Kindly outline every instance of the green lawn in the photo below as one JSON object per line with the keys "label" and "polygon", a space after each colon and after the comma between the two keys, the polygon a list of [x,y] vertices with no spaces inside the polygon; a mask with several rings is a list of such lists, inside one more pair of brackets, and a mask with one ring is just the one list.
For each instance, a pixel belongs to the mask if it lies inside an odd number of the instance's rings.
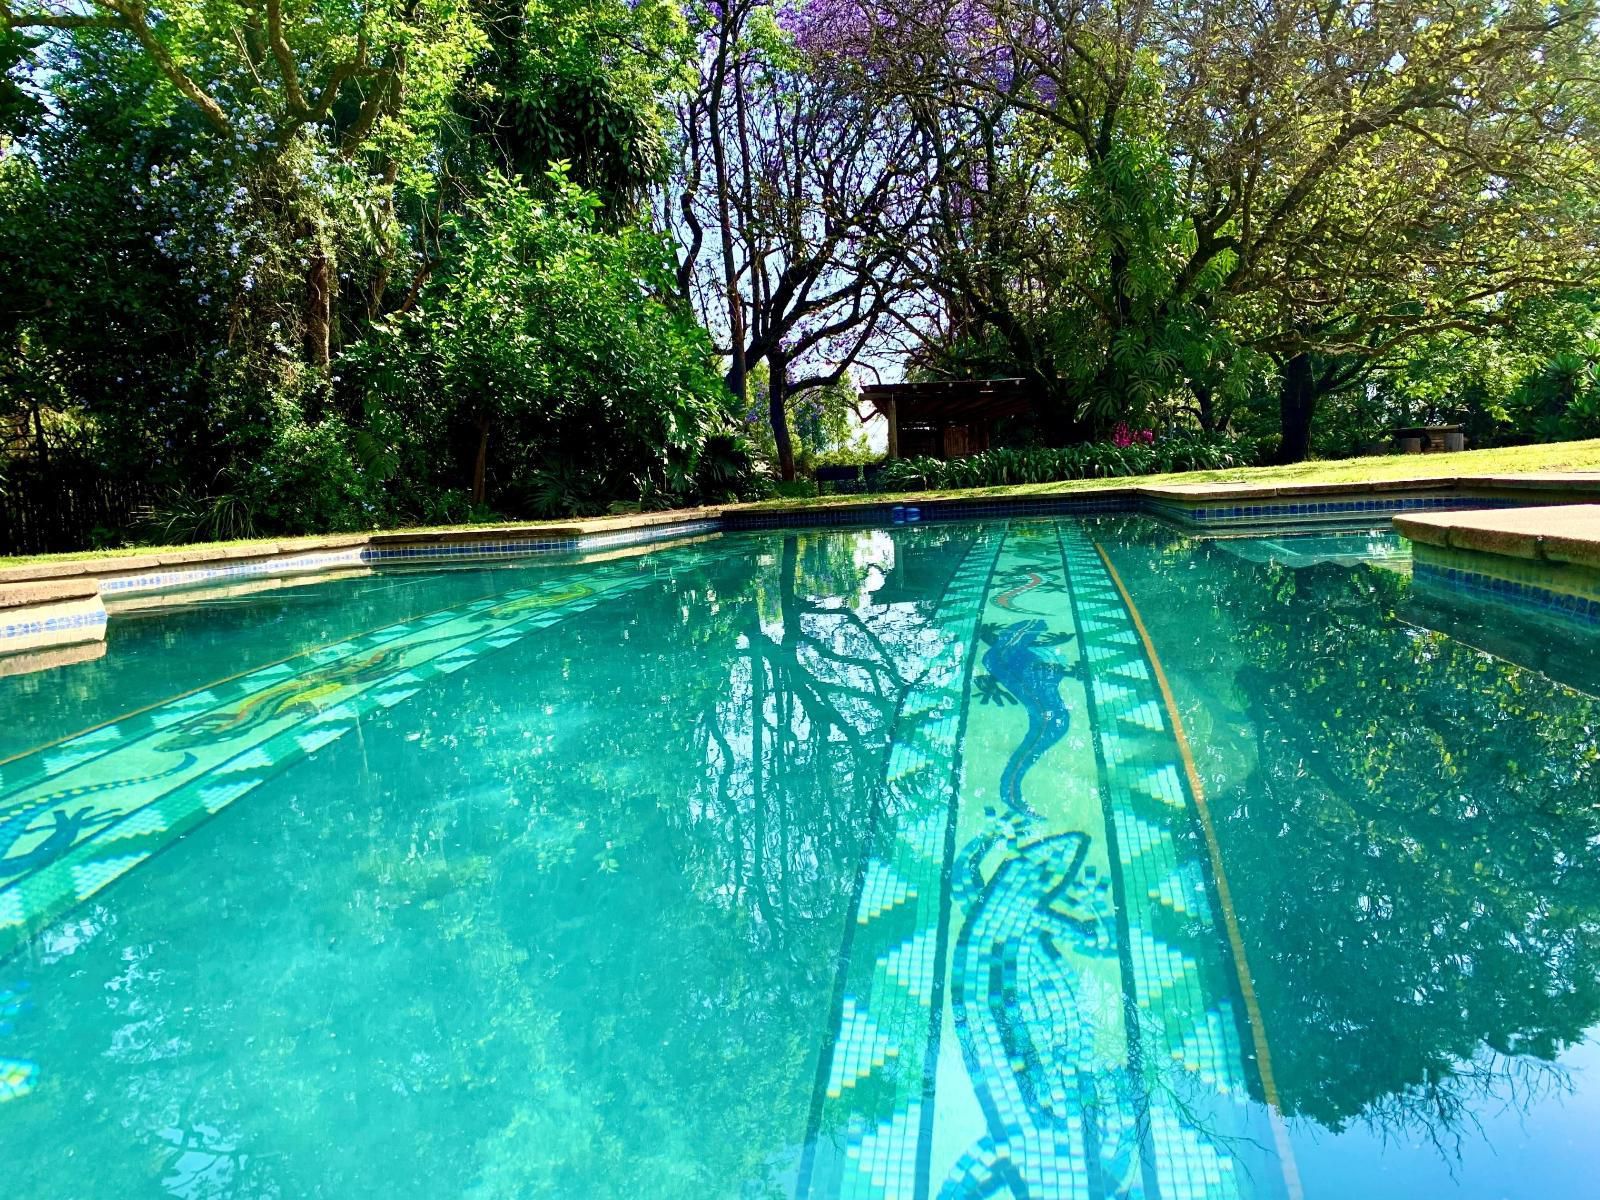
{"label": "green lawn", "polygon": [[75,561],[109,559],[192,549],[202,546],[224,547],[271,543],[286,539],[261,538],[257,539],[238,539],[214,542],[179,544],[158,544],[54,553],[6,556],[0,556],[0,568],[56,561]]}
{"label": "green lawn", "polygon": [[1427,455],[1392,455],[1311,462],[1275,467],[1245,467],[1217,470],[966,489],[860,495],[834,495],[811,499],[763,501],[758,508],[837,504],[889,499],[921,500],[969,496],[997,497],[1042,495],[1142,485],[1193,483],[1266,483],[1281,484],[1351,482],[1417,478],[1455,477],[1552,471],[1600,471],[1600,439],[1573,442]]}
{"label": "green lawn", "polygon": [[[819,498],[764,501],[751,507],[766,509],[845,504],[892,499],[921,500],[967,496],[988,497],[1042,495],[1152,484],[1240,482],[1290,484],[1464,476],[1571,470],[1600,472],[1600,439],[1586,441],[1431,455],[1395,455],[1313,462],[1277,467],[1232,469],[957,490],[824,496]],[[56,560],[111,558],[192,548],[184,546],[141,546],[61,554],[0,557],[0,567]],[[462,526],[434,526],[397,530],[393,532],[429,532]],[[572,524],[560,520],[522,523],[529,525]],[[246,540],[215,545],[246,545]]]}

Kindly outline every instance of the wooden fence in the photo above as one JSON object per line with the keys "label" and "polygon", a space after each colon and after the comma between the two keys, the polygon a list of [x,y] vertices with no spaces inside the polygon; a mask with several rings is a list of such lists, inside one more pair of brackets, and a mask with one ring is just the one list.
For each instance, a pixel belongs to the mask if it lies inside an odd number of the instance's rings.
{"label": "wooden fence", "polygon": [[132,480],[110,478],[96,465],[69,455],[52,457],[47,463],[31,459],[0,460],[0,555],[28,554],[87,549],[116,543],[133,522],[135,513],[154,498],[149,488]]}

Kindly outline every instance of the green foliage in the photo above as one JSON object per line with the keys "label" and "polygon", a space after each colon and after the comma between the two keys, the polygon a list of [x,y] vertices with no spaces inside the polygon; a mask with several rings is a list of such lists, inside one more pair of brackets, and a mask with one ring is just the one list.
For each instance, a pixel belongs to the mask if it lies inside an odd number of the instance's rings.
{"label": "green foliage", "polygon": [[[294,531],[503,514],[556,514],[757,494],[778,455],[767,426],[766,359],[781,363],[798,469],[865,459],[844,368],[910,330],[911,374],[1027,378],[1044,400],[1007,434],[1048,446],[1102,440],[1117,421],[1218,431],[1286,455],[1351,453],[1397,424],[1462,422],[1475,446],[1600,432],[1600,310],[1594,298],[1596,27],[1583,7],[1532,22],[1485,0],[1413,21],[1346,9],[1306,24],[1288,14],[1274,54],[1222,31],[1256,27],[1234,0],[1204,0],[1198,15],[1165,0],[1140,22],[1031,0],[983,9],[959,38],[935,23],[858,47],[834,8],[723,10],[633,0],[284,0],[274,29],[248,0],[173,0],[157,9],[95,0],[71,8],[12,0],[0,25],[0,324],[0,477],[64,497],[27,517],[28,550],[145,535],[132,513],[164,511],[174,528]],[[1069,459],[937,468],[943,481],[1119,474],[1182,464],[1157,449],[1086,450]],[[748,298],[744,335],[755,366],[736,405],[721,390],[729,281]],[[1278,428],[1289,370],[1311,360],[1314,384],[1300,415]],[[1434,90],[1445,78],[1474,104],[1441,103]],[[707,42],[729,28],[731,60]]]}
{"label": "green foliage", "polygon": [[1383,431],[1400,425],[1464,424],[1469,444],[1480,447],[1580,439],[1600,434],[1600,298],[1589,292],[1576,292],[1520,306],[1508,313],[1508,323],[1488,336],[1452,331],[1408,344],[1365,386],[1330,398],[1321,417],[1317,446],[1324,455],[1342,457],[1381,437]]}
{"label": "green foliage", "polygon": [[790,481],[777,480],[773,485],[773,496],[782,499],[805,499],[812,498],[818,495],[817,485],[812,481],[807,479],[797,479]]}
{"label": "green foliage", "polygon": [[756,448],[741,432],[711,433],[701,446],[696,467],[696,491],[699,497],[706,500],[752,498],[759,489],[756,485],[757,461]]}
{"label": "green foliage", "polygon": [[494,148],[489,163],[509,175],[535,179],[561,161],[569,164],[573,180],[619,211],[636,206],[667,171],[669,160],[663,97],[683,67],[691,47],[682,13],[672,0],[648,0],[634,5],[618,0],[483,0],[479,7],[488,36],[488,49],[475,65],[463,93],[463,107],[482,146],[463,146],[468,155],[483,158],[482,145]]}
{"label": "green foliage", "polygon": [[[928,173],[948,216],[930,225],[931,250],[909,250],[950,314],[920,364],[939,377],[1023,376],[1045,399],[1033,432],[1053,444],[1094,437],[1115,421],[1186,412],[1206,430],[1282,419],[1282,452],[1303,457],[1325,401],[1345,408],[1339,443],[1371,440],[1387,416],[1358,402],[1353,393],[1399,364],[1414,343],[1491,337],[1515,312],[1594,281],[1599,159],[1592,153],[1600,31],[1592,5],[1534,10],[1492,3],[1388,8],[1280,6],[1269,23],[1233,0],[1151,3],[1132,21],[1118,7],[1018,2],[980,6],[960,35],[884,39],[878,76],[905,96],[933,149]],[[1551,436],[1574,426],[1558,422],[1522,435]],[[1305,358],[1320,364],[1306,387]]]}
{"label": "green foliage", "polygon": [[4,150],[6,140],[25,136],[45,113],[44,105],[23,85],[21,69],[45,39],[38,36],[29,36],[0,23],[0,153]]}
{"label": "green foliage", "polygon": [[[438,487],[470,488],[478,454],[484,455],[484,496],[504,511],[544,515],[602,512],[618,498],[653,506],[738,490],[749,460],[728,436],[727,402],[704,332],[656,297],[671,260],[662,239],[637,223],[610,232],[596,223],[601,201],[555,168],[538,192],[496,174],[483,183],[483,194],[447,220],[442,236],[444,255],[414,310],[383,321],[347,357],[353,390],[374,420],[369,428],[407,472],[430,472]],[[463,447],[454,462],[439,463],[428,452],[441,439]],[[712,437],[711,461],[701,463]],[[402,423],[385,414],[409,414]]]}
{"label": "green foliage", "polygon": [[[676,6],[587,0],[502,11],[443,0],[349,9],[309,0],[281,6],[285,58],[270,45],[254,7],[183,2],[166,6],[148,38],[108,8],[107,25],[38,38],[7,26],[0,48],[0,234],[0,415],[34,435],[0,453],[27,457],[0,473],[76,498],[53,525],[29,518],[26,549],[66,548],[93,539],[202,536],[245,527],[268,534],[489,515],[469,500],[479,417],[493,424],[487,463],[495,500],[508,513],[597,512],[618,498],[652,506],[749,489],[749,448],[723,437],[702,465],[706,441],[725,432],[720,388],[705,335],[661,298],[673,285],[667,243],[623,211],[661,170],[663,95],[687,46]],[[495,164],[529,168],[548,219],[529,237],[529,199],[509,191]],[[538,98],[562,129],[537,136],[501,121],[520,98]],[[562,155],[616,207],[600,230],[596,195],[546,171]],[[463,120],[487,119],[506,140],[462,140]],[[20,102],[37,91],[51,97],[50,121]],[[13,134],[26,134],[26,153],[4,153]]]}
{"label": "green foliage", "polygon": [[260,529],[256,514],[247,500],[235,493],[222,491],[201,498],[176,488],[136,513],[137,526],[150,542],[159,545],[178,545],[195,542],[245,539],[258,536]]}
{"label": "green foliage", "polygon": [[884,460],[883,454],[871,448],[865,441],[865,439],[839,448],[826,450],[812,456],[812,463],[814,468],[833,467],[863,467],[876,465]]}
{"label": "green foliage", "polygon": [[956,459],[913,458],[886,462],[879,480],[883,489],[894,491],[984,487],[1144,475],[1193,470],[1210,470],[1243,465],[1245,458],[1228,438],[1208,435],[1175,434],[1150,443],[1121,446],[1111,442],[1087,443],[1059,448],[995,449]]}

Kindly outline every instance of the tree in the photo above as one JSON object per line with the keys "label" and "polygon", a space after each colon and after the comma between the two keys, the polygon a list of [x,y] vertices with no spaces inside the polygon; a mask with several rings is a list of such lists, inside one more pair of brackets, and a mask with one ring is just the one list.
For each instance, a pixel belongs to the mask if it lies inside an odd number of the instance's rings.
{"label": "tree", "polygon": [[42,42],[42,38],[17,32],[8,26],[0,25],[0,155],[5,154],[10,142],[29,133],[45,110],[41,102],[13,73],[23,66]]}
{"label": "tree", "polygon": [[[544,514],[602,511],[611,496],[651,503],[698,496],[701,459],[708,439],[729,429],[726,396],[713,373],[711,351],[702,331],[659,298],[671,281],[671,255],[659,236],[637,223],[609,232],[596,223],[601,202],[555,169],[538,193],[502,176],[485,179],[482,195],[444,223],[440,259],[415,308],[379,325],[369,343],[352,356],[375,428],[398,450],[409,442],[432,446],[465,428],[472,439],[470,494],[475,506],[490,500],[491,463],[502,463],[497,499],[521,489],[524,505]],[[399,413],[422,425],[420,430],[396,428]]]}
{"label": "tree", "polygon": [[[256,192],[274,197],[305,253],[304,334],[306,357],[315,369],[328,367],[339,271],[313,195],[369,152],[374,156],[367,201],[381,211],[403,165],[415,170],[449,98],[481,37],[469,10],[455,0],[390,0],[358,11],[313,0],[239,0],[221,5],[180,1],[154,11],[142,0],[96,0],[88,13],[4,2],[3,21],[11,30],[66,30],[91,36],[103,31],[132,41],[166,87],[149,93],[143,119],[157,123],[184,105],[211,135],[212,157],[244,156],[255,168],[244,176]],[[306,140],[318,147],[313,162],[293,162],[295,152]]]}
{"label": "tree", "polygon": [[[1468,443],[1477,447],[1600,436],[1600,296],[1580,290],[1506,308],[1502,321],[1485,335],[1470,331],[1455,331],[1409,343],[1359,391],[1357,401],[1379,406],[1385,415],[1377,424],[1401,425],[1463,423]],[[1336,411],[1334,418],[1349,426],[1350,417]]]}
{"label": "tree", "polygon": [[[1593,7],[1579,5],[1331,6],[1308,4],[1057,3],[1053,0],[865,0],[840,52],[872,59],[882,85],[911,100],[935,146],[944,221],[929,240],[944,251],[927,272],[968,340],[993,341],[1060,405],[1058,435],[1157,396],[1187,391],[1203,423],[1218,387],[1239,395],[1266,355],[1277,362],[1285,456],[1303,456],[1318,400],[1418,336],[1493,324],[1508,303],[1585,278],[1593,265]],[[1058,251],[1041,257],[1028,252],[1048,232]]]}
{"label": "tree", "polygon": [[860,88],[844,64],[806,54],[803,39],[780,31],[771,8],[754,0],[735,0],[693,12],[702,52],[697,85],[679,102],[678,125],[683,157],[664,218],[677,230],[683,249],[678,275],[680,290],[702,315],[728,360],[727,387],[743,402],[751,369],[763,361],[768,367],[767,409],[783,478],[794,479],[796,458],[786,410],[790,396],[837,383],[884,328],[885,319],[907,290],[892,247],[915,227],[922,209],[915,139],[894,109]]}
{"label": "tree", "polygon": [[455,149],[471,162],[486,163],[508,175],[536,181],[555,163],[567,163],[574,183],[600,197],[607,211],[627,215],[647,205],[670,170],[667,97],[680,87],[694,48],[685,21],[675,0],[646,0],[635,5],[618,0],[485,0],[477,9],[488,45],[469,71],[462,90],[462,109],[472,124]]}
{"label": "tree", "polygon": [[[4,60],[25,99],[48,98],[42,113],[12,122],[24,137],[0,164],[0,257],[12,282],[0,304],[0,401],[34,432],[24,461],[6,462],[0,508],[15,548],[46,549],[133,536],[183,539],[464,518],[473,484],[513,512],[591,511],[613,502],[730,495],[744,485],[749,449],[725,430],[721,403],[700,404],[708,351],[678,299],[659,236],[641,224],[653,182],[665,171],[665,93],[681,79],[687,29],[674,3],[562,0],[536,9],[440,0],[401,0],[362,12],[309,2],[139,7],[7,3]],[[450,314],[419,310],[453,298],[430,280],[474,258],[463,238],[495,239],[510,228],[481,207],[513,173],[523,175],[534,203],[562,213],[569,240],[602,275],[594,299],[623,359],[604,366],[608,348],[587,346],[576,364],[583,305],[521,332],[545,337],[505,379],[567,363],[571,379],[600,389],[582,404],[564,386],[521,392],[523,401],[553,406],[543,417],[522,406],[486,440],[477,420],[500,409],[493,393],[422,405],[401,375],[407,342],[373,330],[394,323],[448,329]],[[567,434],[568,462],[540,458],[558,444],[542,434],[617,404],[604,426],[627,429],[619,451]],[[578,220],[551,170],[563,154],[600,206]],[[62,498],[47,512],[27,499],[38,493]],[[529,280],[526,261],[508,295]]]}

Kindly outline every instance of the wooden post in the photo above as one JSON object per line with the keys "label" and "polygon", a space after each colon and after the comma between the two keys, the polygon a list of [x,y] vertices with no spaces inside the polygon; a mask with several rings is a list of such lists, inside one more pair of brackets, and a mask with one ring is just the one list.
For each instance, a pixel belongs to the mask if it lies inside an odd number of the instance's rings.
{"label": "wooden post", "polygon": [[887,424],[887,442],[886,446],[887,458],[891,460],[899,458],[898,433],[896,402],[891,398],[880,401],[880,411],[885,417]]}

